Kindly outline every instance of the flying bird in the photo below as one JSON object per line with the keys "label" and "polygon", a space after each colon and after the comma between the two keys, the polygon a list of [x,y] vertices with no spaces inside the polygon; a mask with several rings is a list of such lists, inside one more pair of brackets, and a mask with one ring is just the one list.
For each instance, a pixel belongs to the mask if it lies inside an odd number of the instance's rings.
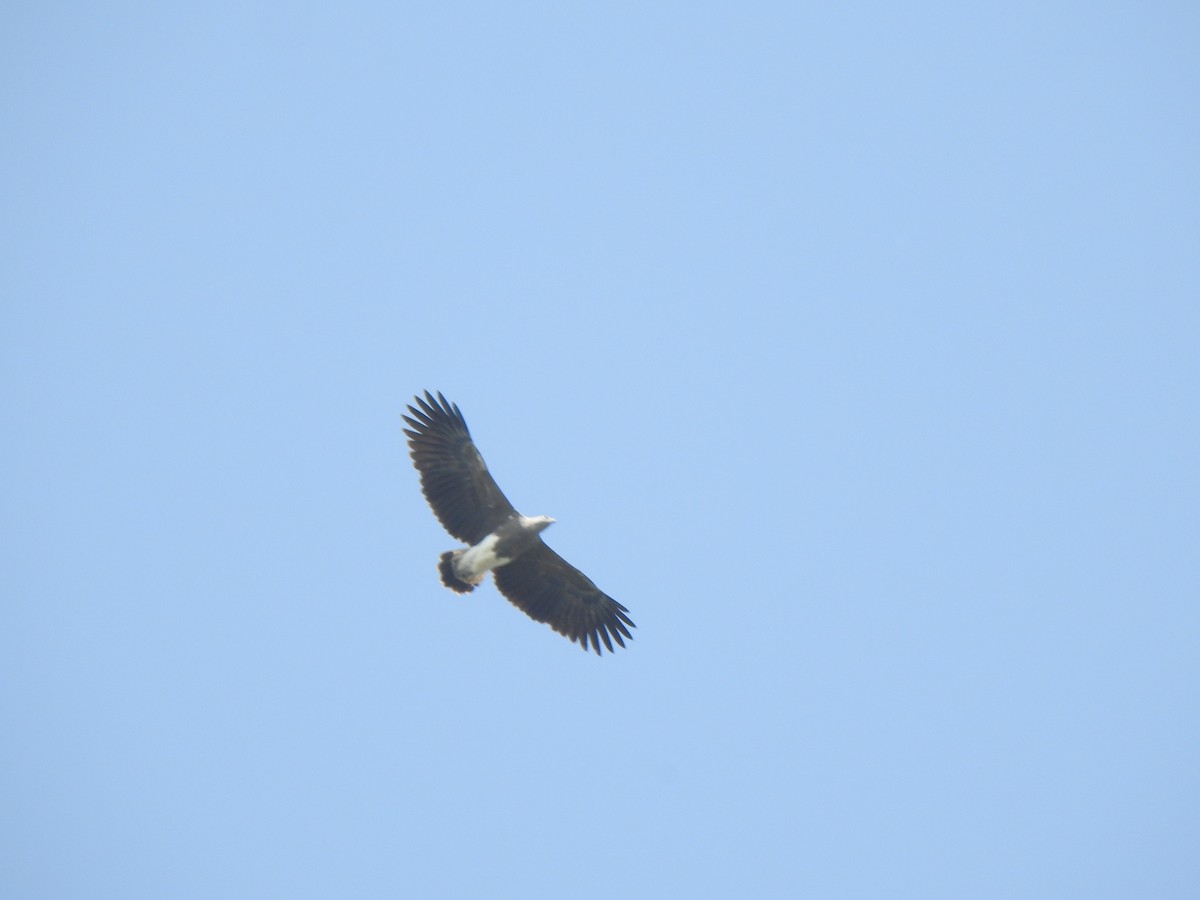
{"label": "flying bird", "polygon": [[443,553],[438,561],[442,584],[459,593],[471,592],[491,570],[497,587],[506,598],[535,621],[543,622],[587,651],[589,643],[599,656],[602,644],[613,653],[613,641],[624,648],[624,638],[633,638],[628,628],[635,627],[626,608],[600,590],[587,576],[571,565],[543,542],[540,533],[556,520],[545,516],[523,516],[500,490],[472,440],[461,411],[439,392],[437,399],[427,390],[424,397],[416,396],[404,417],[411,455],[427,501],[446,531],[469,546]]}

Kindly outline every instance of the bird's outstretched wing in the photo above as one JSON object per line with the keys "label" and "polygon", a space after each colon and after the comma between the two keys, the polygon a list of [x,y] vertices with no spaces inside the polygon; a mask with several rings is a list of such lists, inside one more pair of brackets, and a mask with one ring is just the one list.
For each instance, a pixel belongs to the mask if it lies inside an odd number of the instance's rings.
{"label": "bird's outstretched wing", "polygon": [[610,653],[614,650],[612,640],[624,648],[624,638],[633,638],[628,628],[636,627],[627,614],[628,610],[603,592],[585,575],[539,540],[538,544],[512,561],[493,570],[496,587],[515,605],[536,621],[548,624],[556,631],[587,650],[589,642],[597,654],[601,654],[601,640]]}
{"label": "bird's outstretched wing", "polygon": [[472,441],[465,421],[457,405],[448,402],[440,392],[436,399],[427,390],[424,398],[415,397],[416,405],[408,405],[411,416],[402,416],[412,429],[404,429],[409,440],[410,454],[419,473],[423,493],[441,524],[453,536],[469,544],[476,544],[516,512],[490,475],[482,457]]}

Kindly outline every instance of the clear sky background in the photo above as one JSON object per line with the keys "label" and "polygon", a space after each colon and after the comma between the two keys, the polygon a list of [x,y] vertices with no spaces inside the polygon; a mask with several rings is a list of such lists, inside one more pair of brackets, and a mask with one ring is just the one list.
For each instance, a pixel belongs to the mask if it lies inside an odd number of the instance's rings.
{"label": "clear sky background", "polygon": [[[13,898],[462,897],[1181,898],[1200,890],[1200,13],[1193,3],[80,4],[16,2],[0,15],[3,448],[0,661],[0,895]],[[465,599],[439,586],[434,561],[453,545],[421,498],[401,429],[404,404],[429,387],[459,403],[498,482],[523,512],[557,517],[545,539],[627,607],[638,626],[630,648],[598,659],[520,614],[489,584]]]}

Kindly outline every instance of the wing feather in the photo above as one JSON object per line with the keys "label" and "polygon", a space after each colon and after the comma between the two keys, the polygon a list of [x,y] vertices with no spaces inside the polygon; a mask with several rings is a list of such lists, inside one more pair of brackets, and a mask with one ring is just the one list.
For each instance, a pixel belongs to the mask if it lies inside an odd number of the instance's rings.
{"label": "wing feather", "polygon": [[427,390],[424,398],[418,396],[408,407],[410,414],[402,417],[411,428],[405,429],[415,467],[419,471],[422,490],[436,517],[451,535],[469,544],[476,544],[507,519],[517,513],[491,476],[481,455],[471,439],[465,420],[456,404],[449,403],[440,392],[436,398]]}
{"label": "wing feather", "polygon": [[601,654],[601,642],[612,653],[614,649],[613,642],[624,648],[624,638],[632,639],[629,628],[636,627],[628,615],[625,607],[604,593],[585,575],[567,562],[539,539],[538,545],[511,562],[493,570],[496,587],[516,606],[536,621],[548,624],[556,631],[587,650],[590,644],[597,654]]}

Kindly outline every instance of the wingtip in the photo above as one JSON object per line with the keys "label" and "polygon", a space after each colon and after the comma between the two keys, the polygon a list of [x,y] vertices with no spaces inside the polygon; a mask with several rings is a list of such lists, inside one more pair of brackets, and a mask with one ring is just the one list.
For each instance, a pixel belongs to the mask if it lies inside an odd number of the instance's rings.
{"label": "wingtip", "polygon": [[418,416],[430,419],[441,417],[448,417],[457,420],[461,427],[466,428],[465,418],[457,404],[447,399],[442,391],[438,391],[436,397],[430,389],[425,389],[423,396],[419,394],[414,395],[414,400],[417,406],[409,405],[408,409]]}

